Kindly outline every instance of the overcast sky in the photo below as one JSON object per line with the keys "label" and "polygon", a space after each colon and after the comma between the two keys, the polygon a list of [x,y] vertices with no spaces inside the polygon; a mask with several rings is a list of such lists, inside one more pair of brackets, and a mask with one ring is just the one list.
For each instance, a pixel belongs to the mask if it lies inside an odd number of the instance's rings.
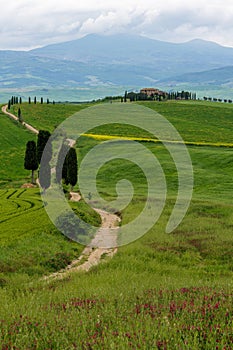
{"label": "overcast sky", "polygon": [[220,44],[233,47],[233,0],[156,0],[49,0],[0,0],[1,9],[0,30],[0,49],[28,49],[53,43],[76,39],[91,33],[106,34],[126,33],[143,35],[151,38],[173,42],[182,42],[197,38],[215,41]]}

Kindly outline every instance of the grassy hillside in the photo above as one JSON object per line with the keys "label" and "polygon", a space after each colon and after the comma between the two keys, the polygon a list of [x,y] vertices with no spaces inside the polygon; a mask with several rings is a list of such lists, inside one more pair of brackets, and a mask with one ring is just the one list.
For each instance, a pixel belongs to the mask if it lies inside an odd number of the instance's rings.
{"label": "grassy hillside", "polygon": [[[0,191],[0,203],[2,210],[0,232],[1,260],[0,318],[1,348],[6,349],[14,347],[21,349],[113,349],[209,349],[231,349],[233,345],[232,330],[233,312],[232,308],[233,272],[233,242],[232,238],[233,212],[232,148],[222,147],[188,146],[194,169],[194,192],[192,202],[185,218],[178,228],[170,234],[165,234],[164,230],[174,204],[177,191],[177,172],[170,155],[161,144],[147,142],[143,144],[156,155],[165,173],[168,185],[168,196],[166,206],[159,220],[147,234],[135,242],[120,248],[113,259],[93,268],[87,273],[74,274],[61,281],[43,282],[36,279],[43,274],[52,271],[62,263],[80,253],[80,246],[67,240],[53,228],[44,211],[37,189],[30,190],[16,189]],[[185,140],[230,143],[233,124],[233,110],[230,105],[196,102],[153,103],[145,104],[166,116],[178,129]],[[147,186],[144,175],[135,165],[120,159],[107,163],[99,172],[97,182],[100,193],[107,199],[116,198],[116,183],[124,177],[132,181],[135,190],[133,201],[122,212],[123,224],[130,222],[142,209],[147,190]],[[83,137],[78,142],[79,160],[93,147],[99,143],[98,139]],[[95,132],[106,134],[134,135],[136,130],[123,129],[116,125]],[[91,220],[92,213],[84,205],[80,209]],[[50,117],[37,116],[53,129],[52,121],[45,122]],[[14,138],[9,135],[9,143]],[[36,105],[29,108],[41,108]]]}
{"label": "grassy hillside", "polygon": [[70,116],[88,106],[88,104],[78,104],[80,105],[72,104],[45,104],[47,103],[41,104],[38,101],[35,105],[32,100],[31,104],[26,103],[11,106],[11,112],[16,115],[17,115],[19,107],[22,113],[22,117],[24,121],[32,125],[36,128],[40,130],[41,129],[45,129],[51,132],[65,119]]}
{"label": "grassy hillside", "polygon": [[0,187],[9,186],[13,187],[17,187],[28,181],[29,172],[24,169],[24,157],[25,149],[27,141],[31,140],[35,140],[35,135],[27,131],[20,125],[16,122],[14,122],[7,117],[0,111],[0,127],[1,131],[0,146]]}
{"label": "grassy hillside", "polygon": [[[1,253],[0,260],[0,283],[9,285],[13,284],[17,284],[16,281],[27,281],[31,278],[41,276],[50,272],[56,271],[66,266],[75,258],[79,256],[83,246],[69,240],[58,231],[51,222],[45,210],[40,195],[39,189],[11,189],[9,190],[0,190],[0,200],[1,212],[0,227],[1,231],[0,238]],[[100,220],[98,214],[82,202],[78,204],[73,203],[71,204],[76,213],[86,221],[93,224],[99,224]]]}

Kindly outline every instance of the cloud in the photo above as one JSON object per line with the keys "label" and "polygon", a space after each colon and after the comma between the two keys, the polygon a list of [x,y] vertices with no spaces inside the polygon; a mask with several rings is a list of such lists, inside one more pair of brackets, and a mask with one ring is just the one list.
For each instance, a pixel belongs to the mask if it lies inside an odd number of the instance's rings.
{"label": "cloud", "polygon": [[17,49],[41,46],[51,43],[75,39],[91,33],[107,34],[118,33],[127,33],[143,35],[162,40],[180,42],[198,37],[233,46],[233,28],[232,24],[233,12],[233,5],[232,0],[225,0],[223,4],[222,0],[197,0],[193,1],[179,0],[166,0],[166,2],[157,2],[153,0],[125,0],[120,3],[112,0],[87,0],[83,1],[69,0],[64,1],[58,0],[48,0],[44,2],[37,0],[11,0],[7,2],[0,0],[2,14],[0,25],[0,49],[12,48]]}

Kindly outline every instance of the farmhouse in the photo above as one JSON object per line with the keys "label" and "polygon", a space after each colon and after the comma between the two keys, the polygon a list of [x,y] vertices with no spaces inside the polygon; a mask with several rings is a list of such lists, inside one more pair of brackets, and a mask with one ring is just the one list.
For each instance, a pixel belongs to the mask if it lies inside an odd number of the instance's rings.
{"label": "farmhouse", "polygon": [[140,90],[140,93],[145,94],[148,96],[160,95],[164,95],[166,93],[158,89],[152,88],[144,88]]}

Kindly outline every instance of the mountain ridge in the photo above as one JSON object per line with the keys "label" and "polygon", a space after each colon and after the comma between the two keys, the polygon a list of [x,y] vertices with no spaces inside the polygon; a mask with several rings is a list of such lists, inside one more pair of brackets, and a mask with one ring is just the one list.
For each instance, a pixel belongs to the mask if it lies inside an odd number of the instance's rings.
{"label": "mountain ridge", "polygon": [[[233,65],[233,48],[225,47],[213,42],[197,39],[182,43],[171,43],[134,35],[117,35],[105,36],[94,34],[75,40],[45,46],[41,48],[25,51],[4,50],[0,51],[0,92],[9,92],[17,90],[26,91],[32,87],[40,90],[61,89],[68,95],[68,89],[94,89],[98,87],[105,88],[106,94],[110,94],[111,88],[117,89],[117,87],[136,89],[147,86],[162,84],[164,88],[185,83],[191,89],[194,83],[196,91],[199,84],[215,85],[221,88],[221,84],[227,84],[227,74],[231,74],[231,70],[225,68]],[[223,69],[224,79],[211,79],[211,74],[218,75],[222,72],[216,72],[215,69]]]}

